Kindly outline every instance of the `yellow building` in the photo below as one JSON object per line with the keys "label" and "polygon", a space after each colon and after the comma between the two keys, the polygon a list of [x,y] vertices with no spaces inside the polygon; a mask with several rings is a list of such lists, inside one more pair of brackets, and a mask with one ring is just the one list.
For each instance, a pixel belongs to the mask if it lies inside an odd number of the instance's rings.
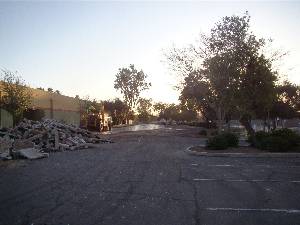
{"label": "yellow building", "polygon": [[59,94],[41,90],[37,89],[32,89],[33,100],[32,103],[32,108],[36,109],[40,109],[44,110],[45,114],[45,118],[50,118],[70,124],[73,124],[79,126],[80,122],[80,100],[76,98],[66,96]]}
{"label": "yellow building", "polygon": [[[76,98],[66,96],[59,94],[41,90],[31,88],[33,100],[32,103],[31,108],[36,109],[42,109],[45,113],[45,118],[49,118],[53,119],[78,126],[80,125],[80,100]],[[0,127],[11,127],[13,123],[12,122],[12,118],[10,114],[5,110],[1,109],[1,114]]]}

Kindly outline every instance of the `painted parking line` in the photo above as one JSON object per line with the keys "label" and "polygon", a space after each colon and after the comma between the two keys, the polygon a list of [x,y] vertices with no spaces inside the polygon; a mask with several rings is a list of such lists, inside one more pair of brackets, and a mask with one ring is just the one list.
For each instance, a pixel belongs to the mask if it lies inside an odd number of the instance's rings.
{"label": "painted parking line", "polygon": [[202,165],[204,164],[200,165],[202,164],[193,163],[189,165],[192,165],[190,166],[197,167],[236,167],[238,166],[226,164],[214,165],[209,164],[207,165]]}
{"label": "painted parking line", "polygon": [[221,179],[205,178],[194,178],[193,181],[200,181],[198,182],[207,181],[213,181],[230,182],[279,182],[296,183],[300,183],[300,180],[269,180],[255,179],[251,180],[241,179]]}
{"label": "painted parking line", "polygon": [[279,165],[275,166],[263,164],[251,165],[239,165],[223,164],[210,164],[206,165],[193,163],[192,162],[191,166],[208,167],[230,167],[239,168],[250,167],[254,167],[271,168],[300,168],[300,166],[294,165],[295,166],[289,165]]}
{"label": "painted parking line", "polygon": [[234,211],[241,212],[239,211],[254,212],[270,212],[283,213],[296,214],[300,214],[300,210],[298,209],[279,209],[261,208],[205,208],[205,210],[212,211]]}
{"label": "painted parking line", "polygon": [[227,164],[215,165],[211,165],[211,164],[207,166],[212,167],[239,167],[237,168],[246,167],[254,167],[271,168],[300,168],[300,166],[282,165],[277,165],[275,166],[263,164],[251,165],[233,165]]}
{"label": "painted parking line", "polygon": [[233,165],[227,164],[223,164],[221,165],[207,165],[210,167],[238,167]]}

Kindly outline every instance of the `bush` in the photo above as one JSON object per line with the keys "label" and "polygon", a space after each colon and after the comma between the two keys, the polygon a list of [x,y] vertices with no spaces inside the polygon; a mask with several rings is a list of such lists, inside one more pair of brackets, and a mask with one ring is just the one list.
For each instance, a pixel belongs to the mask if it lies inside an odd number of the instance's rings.
{"label": "bush", "polygon": [[200,132],[199,130],[199,135],[207,136],[207,131],[205,130],[201,130]]}
{"label": "bush", "polygon": [[210,133],[211,136],[214,136],[218,135],[218,131],[216,130],[212,130]]}
{"label": "bush", "polygon": [[268,137],[267,137],[261,141],[260,146],[261,149],[271,151],[278,152],[287,151],[288,148],[289,150],[289,142],[285,139],[279,136],[270,136]]}
{"label": "bush", "polygon": [[262,131],[259,131],[255,133],[254,137],[252,136],[250,136],[248,140],[251,144],[252,146],[262,149],[262,146],[261,145],[263,141],[264,140],[269,137],[270,137],[270,134],[266,132]]}
{"label": "bush", "polygon": [[300,136],[295,132],[289,129],[284,128],[284,129],[275,130],[270,133],[268,133],[261,131],[255,133],[254,137],[250,137],[249,140],[250,142],[253,146],[263,150],[274,151],[281,151],[285,152],[286,151],[291,150],[298,146],[300,141]]}
{"label": "bush", "polygon": [[288,141],[291,146],[296,146],[298,145],[300,140],[300,137],[295,131],[285,128],[284,129],[274,130],[271,135],[275,137],[280,137]]}
{"label": "bush", "polygon": [[208,139],[207,144],[208,145],[206,145],[208,149],[220,150],[227,149],[228,147],[228,143],[225,137],[220,135],[218,135],[213,137],[212,137]]}
{"label": "bush", "polygon": [[193,122],[188,122],[182,123],[186,125],[200,127],[208,129],[216,129],[217,127],[215,122],[203,122],[191,121]]}
{"label": "bush", "polygon": [[233,133],[225,132],[227,133],[220,134],[224,136],[228,143],[228,147],[237,147],[239,142],[239,139],[237,135]]}
{"label": "bush", "polygon": [[238,136],[232,133],[223,133],[218,135],[217,135],[208,139],[207,143],[207,147],[208,149],[221,150],[226,149],[229,147],[237,147],[238,145],[238,140],[239,142]]}

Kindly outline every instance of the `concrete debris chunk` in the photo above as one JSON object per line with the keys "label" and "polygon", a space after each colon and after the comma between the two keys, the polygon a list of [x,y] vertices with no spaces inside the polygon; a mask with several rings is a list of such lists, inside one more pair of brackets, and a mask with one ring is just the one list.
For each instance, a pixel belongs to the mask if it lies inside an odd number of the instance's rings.
{"label": "concrete debris chunk", "polygon": [[54,130],[54,146],[55,150],[58,150],[59,148],[59,135],[57,130],[55,128]]}
{"label": "concrete debris chunk", "polygon": [[30,140],[26,139],[16,139],[15,141],[14,139],[13,145],[13,149],[16,150],[27,148],[32,148],[34,147],[34,143]]}
{"label": "concrete debris chunk", "polygon": [[101,143],[110,143],[112,141],[101,138],[100,134],[91,132],[90,131],[50,119],[46,119],[42,121],[33,121],[25,119],[13,128],[4,128],[0,129],[0,150],[1,158],[4,159],[17,158],[17,154],[23,157],[33,159],[38,158],[42,158],[46,156],[45,152],[73,150],[95,147],[93,145]]}
{"label": "concrete debris chunk", "polygon": [[19,155],[22,157],[29,159],[37,159],[49,157],[49,154],[48,153],[44,153],[40,152],[36,149],[32,148],[25,148],[27,149],[22,149],[18,150]]}
{"label": "concrete debris chunk", "polygon": [[9,152],[9,151],[1,153],[0,154],[0,159],[5,160],[11,160],[12,158],[12,157]]}
{"label": "concrete debris chunk", "polygon": [[0,138],[0,153],[3,153],[8,151],[12,146],[13,142],[7,134],[6,135],[5,133],[3,138]]}

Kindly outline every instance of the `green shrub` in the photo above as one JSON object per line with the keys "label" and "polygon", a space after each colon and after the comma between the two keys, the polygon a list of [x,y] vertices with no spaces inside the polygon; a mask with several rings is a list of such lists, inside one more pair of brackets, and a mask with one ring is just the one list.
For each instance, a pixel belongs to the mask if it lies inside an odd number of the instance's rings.
{"label": "green shrub", "polygon": [[211,136],[214,136],[218,135],[218,131],[216,130],[212,130],[210,133]]}
{"label": "green shrub", "polygon": [[220,134],[224,136],[227,141],[228,145],[228,147],[237,147],[239,142],[239,139],[237,135],[233,133],[225,132],[227,133]]}
{"label": "green shrub", "polygon": [[300,141],[300,136],[295,132],[289,129],[283,128],[285,129],[281,129],[275,130],[270,133],[265,132],[261,131],[255,133],[254,137],[250,137],[249,140],[252,145],[260,149],[271,151],[288,151],[293,149],[299,145]]}
{"label": "green shrub", "polygon": [[226,149],[229,147],[236,147],[238,146],[238,142],[239,140],[237,135],[230,133],[224,133],[217,135],[208,139],[207,144],[208,145],[206,145],[208,149],[221,150]]}
{"label": "green shrub", "polygon": [[295,131],[285,128],[284,129],[274,130],[271,135],[275,137],[280,137],[288,141],[290,146],[296,146],[298,145],[300,141],[300,137]]}
{"label": "green shrub", "polygon": [[275,152],[284,152],[288,150],[291,146],[287,140],[279,136],[271,136],[267,137],[261,141],[260,146],[261,149],[270,151]]}
{"label": "green shrub", "polygon": [[251,144],[251,145],[260,149],[262,149],[262,146],[261,145],[263,141],[264,140],[269,137],[270,137],[270,133],[268,133],[263,131],[259,131],[255,133],[254,136],[250,136],[248,139],[248,140]]}
{"label": "green shrub", "polygon": [[220,150],[227,149],[228,147],[228,143],[225,137],[221,135],[217,135],[217,136],[212,137],[207,140],[207,144],[206,145],[208,149]]}
{"label": "green shrub", "polygon": [[199,135],[207,136],[207,131],[205,130],[201,130],[199,133]]}

